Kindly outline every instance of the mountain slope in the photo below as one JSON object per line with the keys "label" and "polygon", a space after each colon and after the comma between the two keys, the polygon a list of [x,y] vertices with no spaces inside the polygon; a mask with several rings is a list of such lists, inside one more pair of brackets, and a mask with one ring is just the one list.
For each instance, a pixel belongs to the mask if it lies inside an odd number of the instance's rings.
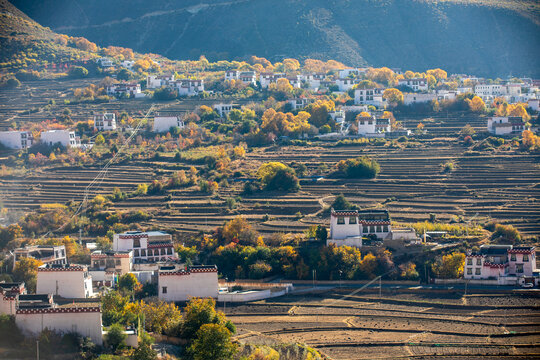
{"label": "mountain slope", "polygon": [[540,77],[540,11],[537,1],[483,0],[466,1],[462,0],[433,1],[409,0],[202,0],[156,0],[152,1],[132,0],[96,0],[88,2],[65,0],[42,0],[37,4],[31,0],[14,0],[13,3],[35,20],[60,32],[75,36],[83,36],[104,46],[111,45],[130,47],[139,52],[153,52],[177,59],[196,58],[203,53],[212,60],[239,58],[251,55],[264,56],[276,62],[284,57],[334,59],[352,65],[389,66],[417,70],[441,66],[451,72],[465,72],[491,77],[515,74]]}

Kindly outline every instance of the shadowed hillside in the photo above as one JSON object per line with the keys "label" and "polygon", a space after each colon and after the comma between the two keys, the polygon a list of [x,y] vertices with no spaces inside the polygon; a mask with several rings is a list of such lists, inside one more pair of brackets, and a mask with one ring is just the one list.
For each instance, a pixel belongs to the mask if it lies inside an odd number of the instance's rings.
{"label": "shadowed hillside", "polygon": [[96,1],[46,0],[38,2],[27,0],[14,0],[13,3],[32,18],[58,32],[74,36],[83,36],[104,46],[111,45],[130,47],[139,52],[152,52],[179,59],[196,58],[204,53],[210,60],[239,58],[251,55],[263,56],[275,61],[284,57],[334,59],[352,65],[390,66],[417,70],[440,67],[456,73],[464,72],[493,77],[516,74],[540,77],[540,10],[536,1],[459,1],[367,0],[361,1],[339,0],[271,0],[184,0],[180,2],[168,0],[143,1],[139,0]]}

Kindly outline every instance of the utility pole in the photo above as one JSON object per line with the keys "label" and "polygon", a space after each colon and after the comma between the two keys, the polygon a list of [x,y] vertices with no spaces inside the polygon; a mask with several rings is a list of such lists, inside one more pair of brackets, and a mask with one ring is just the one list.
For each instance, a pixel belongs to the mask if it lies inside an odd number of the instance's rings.
{"label": "utility pole", "polygon": [[315,281],[316,271],[314,268],[312,272],[313,277],[312,284],[313,284],[313,288],[315,288]]}
{"label": "utility pole", "polygon": [[379,277],[379,302],[381,306],[382,296],[382,285],[381,281],[382,277]]}
{"label": "utility pole", "polygon": [[343,287],[342,286],[342,270],[339,270],[340,278],[339,284],[339,288]]}
{"label": "utility pole", "polygon": [[36,359],[39,360],[39,340],[36,340]]}

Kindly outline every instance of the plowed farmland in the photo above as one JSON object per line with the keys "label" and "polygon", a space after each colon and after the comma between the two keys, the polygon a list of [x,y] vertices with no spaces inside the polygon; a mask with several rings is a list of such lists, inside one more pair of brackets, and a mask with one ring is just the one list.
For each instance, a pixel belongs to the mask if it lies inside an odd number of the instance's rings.
{"label": "plowed farmland", "polygon": [[[236,324],[238,332],[237,339],[241,342],[275,343],[288,342],[304,343],[335,359],[363,359],[430,358],[438,356],[461,359],[496,358],[520,359],[539,356],[540,315],[537,296],[506,294],[502,297],[498,295],[480,294],[464,297],[456,293],[423,294],[421,302],[414,294],[387,293],[380,300],[377,294],[366,294],[343,298],[349,291],[342,291],[330,291],[322,297],[308,296],[293,296],[232,307],[228,305],[227,316]],[[472,298],[475,304],[468,304]]]}

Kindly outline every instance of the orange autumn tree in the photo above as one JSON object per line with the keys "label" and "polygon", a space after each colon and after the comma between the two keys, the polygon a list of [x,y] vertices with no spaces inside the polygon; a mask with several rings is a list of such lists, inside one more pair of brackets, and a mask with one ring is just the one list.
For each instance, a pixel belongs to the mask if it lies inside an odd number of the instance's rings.
{"label": "orange autumn tree", "polygon": [[479,96],[475,96],[471,99],[465,99],[465,101],[469,107],[469,109],[473,112],[483,112],[487,109],[484,102]]}

